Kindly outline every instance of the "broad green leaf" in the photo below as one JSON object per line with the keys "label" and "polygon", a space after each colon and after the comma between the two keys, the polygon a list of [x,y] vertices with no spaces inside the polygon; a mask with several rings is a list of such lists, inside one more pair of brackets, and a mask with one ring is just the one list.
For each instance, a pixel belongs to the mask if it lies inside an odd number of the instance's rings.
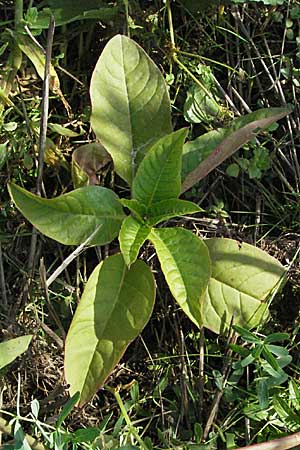
{"label": "broad green leaf", "polygon": [[251,328],[257,326],[267,315],[267,299],[274,289],[278,286],[285,271],[284,267],[275,259],[263,251],[251,245],[230,239],[214,238],[205,241],[209,251],[212,264],[212,274],[202,306],[202,311],[204,326],[217,333],[221,333],[227,329],[233,317],[233,323],[245,328]]}
{"label": "broad green leaf", "polygon": [[133,197],[148,208],[152,207],[153,204],[165,200],[178,198],[181,187],[181,160],[183,145],[187,133],[187,129],[181,129],[162,138],[154,144],[140,165],[133,181],[132,193]]}
{"label": "broad green leaf", "polygon": [[148,236],[150,232],[150,228],[142,224],[135,219],[131,216],[128,216],[123,222],[121,228],[119,236],[120,248],[126,264],[129,266],[135,261],[138,255],[139,251],[141,247],[144,243]]}
{"label": "broad green leaf", "polygon": [[[213,94],[209,97],[205,91],[195,84],[191,86],[187,93],[187,97],[184,106],[184,117],[187,122],[192,123],[200,123],[204,121],[208,122],[212,120],[221,113],[222,109],[221,105],[219,105]],[[206,86],[209,92],[212,92],[211,88],[207,85],[211,84],[209,82]],[[212,72],[210,76],[212,83],[214,82]]]}
{"label": "broad green leaf", "polygon": [[260,379],[256,385],[257,394],[259,402],[259,404],[261,409],[265,409],[268,408],[269,402],[268,387],[264,379]]}
{"label": "broad green leaf", "polygon": [[267,344],[280,341],[289,340],[290,336],[288,333],[276,332],[269,335],[264,338],[264,343]]}
{"label": "broad green leaf", "polygon": [[183,182],[190,172],[191,172],[197,167],[206,159],[225,137],[225,133],[227,132],[227,129],[222,129],[212,130],[198,137],[192,141],[186,141],[183,147],[182,160],[182,180]]}
{"label": "broad green leaf", "polygon": [[47,199],[39,197],[12,183],[8,187],[12,199],[20,211],[40,232],[53,239],[61,243],[68,245],[77,245],[82,243],[96,231],[98,226],[99,230],[88,245],[102,245],[110,242],[117,236],[122,222],[125,216],[116,194],[112,191],[102,187],[90,186],[81,188],[53,199]]}
{"label": "broad green leaf", "polygon": [[200,328],[202,324],[201,309],[201,302],[209,281],[211,273],[211,265],[208,250],[204,242],[190,231],[182,228],[165,228],[163,229],[152,229],[149,239],[153,242],[165,277],[171,292],[178,304],[188,317]]}
{"label": "broad green leaf", "polygon": [[6,366],[15,360],[19,356],[26,351],[32,339],[32,335],[25,335],[5,341],[0,343],[0,369]]}
{"label": "broad green leaf", "polygon": [[94,70],[91,81],[91,94],[92,110],[91,121],[92,127],[98,138],[111,155],[113,159],[116,172],[131,185],[137,168],[146,153],[156,140],[172,131],[171,121],[170,102],[166,85],[162,75],[158,68],[141,47],[132,40],[124,36],[118,35],[111,39],[105,47]]}
{"label": "broad green leaf", "polygon": [[81,134],[74,131],[59,124],[55,123],[48,123],[48,128],[54,132],[62,136],[71,137],[79,137],[80,135]]}
{"label": "broad green leaf", "polygon": [[85,0],[84,2],[80,0],[47,0],[47,7],[45,7],[40,11],[39,11],[37,19],[31,23],[31,28],[36,29],[43,29],[48,28],[51,14],[54,15],[56,26],[64,25],[78,20],[93,19],[98,19],[102,21],[108,21],[113,20],[120,10],[117,6],[108,6],[107,3],[100,0]]}
{"label": "broad green leaf", "polygon": [[138,201],[134,199],[120,199],[120,203],[125,207],[129,209],[132,213],[133,212],[136,217],[140,222],[144,223],[147,210],[146,206],[142,204]]}
{"label": "broad green leaf", "polygon": [[72,178],[73,184],[75,188],[81,187],[89,185],[94,185],[98,184],[97,175],[111,160],[110,156],[103,146],[99,143],[96,142],[83,145],[79,147],[73,152],[72,157]]}
{"label": "broad green leaf", "polygon": [[65,356],[65,369],[66,379],[70,386],[70,394],[80,393],[80,406],[91,399],[91,398],[102,385],[122,356],[130,342],[138,336],[150,318],[153,309],[155,297],[155,285],[153,276],[149,267],[142,261],[137,261],[128,269],[121,254],[117,254],[108,258],[99,264],[93,272],[87,283],[81,300],[77,308],[66,339]]}
{"label": "broad green leaf", "polygon": [[100,427],[89,427],[85,428],[80,428],[74,432],[72,432],[72,442],[75,443],[81,444],[84,442],[88,443],[92,443],[95,439],[99,438],[101,431]]}
{"label": "broad green leaf", "polygon": [[[228,129],[221,129],[215,132],[211,132],[207,135],[201,136],[194,141],[187,144],[184,150],[183,165],[184,170],[189,170],[189,173],[183,173],[182,193],[189,189],[203,178],[226,159],[231,156],[242,146],[257,135],[258,132],[265,129],[273,123],[279,120],[289,114],[291,110],[287,108],[270,108],[259,110],[236,119]],[[208,150],[204,150],[204,145],[206,146],[208,141],[210,148],[210,152],[207,157]],[[203,159],[203,152],[206,157]]]}
{"label": "broad green leaf", "polygon": [[146,223],[151,227],[163,221],[169,220],[171,218],[181,216],[188,214],[193,214],[199,212],[203,212],[203,209],[201,208],[195,203],[178,199],[171,199],[165,200],[154,204],[148,209],[147,214]]}

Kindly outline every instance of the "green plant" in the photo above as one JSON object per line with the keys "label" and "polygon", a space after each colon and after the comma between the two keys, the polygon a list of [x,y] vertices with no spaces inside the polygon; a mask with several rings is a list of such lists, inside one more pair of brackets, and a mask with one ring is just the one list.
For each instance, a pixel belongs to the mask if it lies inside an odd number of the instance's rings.
{"label": "green plant", "polygon": [[33,335],[26,335],[22,336],[16,338],[1,342],[0,345],[0,370],[5,367],[12,362],[19,356],[26,351],[29,345]]}
{"label": "green plant", "polygon": [[[106,188],[89,185],[52,199],[41,198],[12,183],[8,186],[10,194],[17,207],[36,228],[47,236],[67,245],[79,245],[88,240],[90,245],[105,245],[118,236],[121,252],[104,260],[95,268],[86,285],[68,333],[65,350],[65,371],[71,394],[80,393],[79,404],[87,402],[104,382],[130,343],[142,330],[150,318],[155,300],[155,282],[150,268],[141,260],[137,260],[140,249],[147,239],[154,245],[164,275],[173,296],[183,311],[198,328],[205,326],[219,334],[229,328],[233,317],[234,323],[244,327],[252,327],[260,323],[267,315],[270,296],[277,287],[285,272],[283,265],[256,247],[229,239],[209,239],[204,241],[190,231],[180,227],[172,228],[157,226],[170,218],[203,211],[197,204],[179,199],[180,194],[194,185],[259,131],[287,114],[290,110],[277,108],[261,111],[237,120],[229,130],[222,130],[210,140],[207,135],[197,139],[209,142],[210,150],[203,159],[200,151],[195,148],[195,142],[184,144],[187,134],[187,128],[172,132],[170,105],[167,88],[160,72],[153,62],[137,44],[128,38],[118,35],[111,39],[104,49],[95,68],[91,82],[92,126],[98,138],[112,157],[116,173],[131,186],[131,198],[119,199],[116,193]],[[194,151],[186,151],[182,158],[183,150],[188,144]],[[122,206],[130,210],[130,215],[125,215]]]}
{"label": "green plant", "polygon": [[232,375],[234,378],[238,372],[240,377],[244,370],[250,365],[255,365],[255,378],[254,380],[258,397],[259,405],[262,411],[269,407],[269,394],[274,386],[278,386],[287,381],[288,376],[283,369],[293,360],[286,348],[278,345],[274,345],[274,342],[288,340],[290,336],[286,333],[273,333],[263,338],[241,327],[235,325],[234,328],[240,335],[243,341],[251,345],[250,349],[234,344],[230,345],[233,350],[242,357],[238,362],[234,363],[233,367],[234,371]]}

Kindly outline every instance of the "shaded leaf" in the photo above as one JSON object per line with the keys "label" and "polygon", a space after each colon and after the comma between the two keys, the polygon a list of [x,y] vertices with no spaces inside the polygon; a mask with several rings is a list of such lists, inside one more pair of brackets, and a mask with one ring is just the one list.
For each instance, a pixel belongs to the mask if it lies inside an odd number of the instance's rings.
{"label": "shaded leaf", "polygon": [[[20,33],[14,33],[14,37],[19,48],[27,57],[31,61],[35,68],[37,72],[39,77],[43,80],[45,75],[45,65],[46,57],[44,52],[42,48],[28,36],[24,34]],[[60,88],[60,81],[54,66],[50,63],[49,84],[49,88],[54,94],[58,95],[64,106],[69,116],[71,115],[71,109]],[[46,29],[49,27],[49,23],[50,15],[49,16]]]}
{"label": "shaded leaf", "polygon": [[[186,100],[184,104],[184,117],[187,122],[192,123],[200,123],[204,121],[210,121],[215,117],[221,112],[221,108],[218,104],[214,98],[210,98],[204,90],[197,85],[193,85],[188,91]],[[211,89],[208,90],[211,92]]]}
{"label": "shaded leaf", "polygon": [[75,188],[81,187],[89,185],[98,185],[97,173],[111,161],[111,158],[109,154],[101,144],[96,142],[83,145],[79,147],[73,152],[72,157],[72,178],[73,184]]}
{"label": "shaded leaf", "polygon": [[172,131],[171,122],[170,102],[165,82],[161,73],[158,68],[139,45],[125,36],[117,35],[111,39],[105,47],[94,70],[91,81],[91,92],[92,110],[91,121],[92,127],[97,136],[113,158],[115,170],[121,177],[131,184],[138,165],[151,146],[156,140]]}
{"label": "shaded leaf", "polygon": [[120,229],[121,223],[125,216],[116,194],[112,191],[102,187],[90,186],[76,190],[53,199],[47,199],[39,197],[12,183],[9,186],[9,191],[12,199],[20,211],[40,232],[57,241],[67,245],[77,245],[83,243],[100,226],[99,230],[88,245],[102,245],[112,241],[117,235]]}
{"label": "shaded leaf", "polygon": [[245,328],[251,328],[258,325],[267,315],[267,305],[266,301],[273,290],[278,286],[285,271],[284,267],[275,259],[262,250],[248,244],[225,238],[214,238],[205,241],[212,261],[212,274],[202,306],[202,311],[204,326],[217,333],[222,333],[227,329],[233,316],[234,323]]}
{"label": "shaded leaf", "polygon": [[52,166],[59,166],[63,167],[67,170],[69,171],[70,167],[69,168],[69,164],[66,160],[61,149],[57,147],[55,143],[49,138],[47,136],[46,141],[45,152],[44,159],[45,163]]}
{"label": "shaded leaf", "polygon": [[145,205],[141,204],[138,200],[132,199],[120,199],[120,203],[125,207],[129,209],[132,213],[133,212],[136,217],[139,221],[143,223],[144,222],[144,218],[146,215],[147,209]]}
{"label": "shaded leaf", "polygon": [[[213,140],[214,144],[209,155],[192,169],[188,174],[184,174],[184,181],[182,185],[182,193],[190,188],[206,176],[226,159],[232,155],[244,144],[255,137],[259,131],[260,131],[289,114],[291,110],[287,108],[270,108],[266,109],[262,109],[239,118],[235,120],[229,129],[222,129],[214,133],[209,136],[197,138],[186,152],[185,158],[191,160],[185,163],[184,167],[188,166],[190,170],[197,160],[197,153],[201,153],[203,148],[202,145],[208,140]],[[197,143],[200,145],[197,152]]]}
{"label": "shaded leaf", "polygon": [[32,338],[32,335],[25,335],[5,341],[0,343],[0,369],[6,366],[15,360],[19,356],[27,350]]}
{"label": "shaded leaf", "polygon": [[200,328],[202,324],[201,309],[201,301],[207,287],[211,272],[211,265],[208,250],[204,242],[190,231],[182,228],[166,228],[162,229],[152,229],[149,239],[153,242],[161,265],[161,267],[172,294],[179,305],[188,317]]}
{"label": "shaded leaf", "polygon": [[238,177],[240,169],[239,168],[238,164],[234,163],[231,163],[226,169],[226,171],[227,175],[228,175],[235,178]]}
{"label": "shaded leaf", "polygon": [[56,422],[56,428],[60,428],[63,423],[68,416],[71,412],[79,400],[80,396],[79,392],[76,392],[75,394],[71,396],[71,397],[64,406],[61,412],[60,413],[58,418]]}
{"label": "shaded leaf", "polygon": [[120,248],[126,264],[129,266],[135,261],[138,255],[140,249],[146,240],[150,232],[150,228],[142,224],[135,219],[131,216],[128,216],[123,222],[121,228],[119,236]]}
{"label": "shaded leaf", "polygon": [[16,420],[14,428],[14,439],[15,441],[14,450],[31,450],[31,446],[29,445],[24,432],[20,423],[19,420]]}
{"label": "shaded leaf", "polygon": [[72,434],[72,442],[80,444],[84,442],[89,443],[93,442],[100,435],[101,431],[100,427],[89,427],[85,428],[80,428],[74,432]]}
{"label": "shaded leaf", "polygon": [[65,358],[65,372],[67,381],[70,385],[70,393],[80,392],[80,406],[91,399],[91,398],[102,385],[122,356],[130,342],[138,336],[150,318],[154,304],[155,294],[155,285],[153,276],[149,267],[142,261],[136,261],[128,270],[121,254],[110,257],[96,267],[87,283],[81,300],[77,308],[66,339]]}
{"label": "shaded leaf", "polygon": [[268,407],[269,403],[268,387],[264,379],[261,380],[259,380],[256,386],[258,399],[259,400],[259,404],[262,410]]}
{"label": "shaded leaf", "polygon": [[[289,340],[290,336],[288,333],[279,332],[275,332],[265,337],[264,342],[265,344],[269,344],[275,342],[287,340]],[[281,346],[280,348],[282,348]]]}
{"label": "shaded leaf", "polygon": [[78,20],[91,19],[98,19],[104,21],[109,21],[115,18],[119,11],[118,6],[107,6],[107,3],[100,0],[86,0],[83,2],[79,0],[48,0],[47,3],[48,7],[39,11],[37,19],[31,23],[31,28],[38,29],[47,29],[49,25],[49,20],[52,13],[54,15],[56,26],[64,25]]}
{"label": "shaded leaf", "polygon": [[[43,80],[45,72],[45,61],[46,57],[41,47],[40,47],[28,36],[24,34],[20,33],[15,33],[14,36],[17,43],[20,49],[27,57],[33,64],[36,70],[39,77]],[[49,86],[52,91],[56,93],[60,92],[60,82],[56,71],[53,65],[51,63],[50,68],[50,82]],[[47,28],[49,27],[49,19],[48,21]]]}
{"label": "shaded leaf", "polygon": [[0,170],[1,170],[5,163],[7,158],[7,148],[8,140],[7,142],[0,144]]}
{"label": "shaded leaf", "polygon": [[137,200],[148,208],[152,207],[152,205],[161,201],[171,199],[176,199],[180,193],[181,185],[181,158],[184,141],[187,133],[187,129],[181,129],[162,138],[154,144],[140,165],[136,175],[133,181],[132,192],[133,198]]}
{"label": "shaded leaf", "polygon": [[48,123],[48,127],[54,132],[62,136],[71,137],[79,137],[81,133],[74,132],[74,131],[59,124],[55,123]]}
{"label": "shaded leaf", "polygon": [[198,137],[192,141],[186,141],[183,147],[182,160],[182,181],[184,181],[188,174],[201,164],[212,152],[224,138],[226,133],[228,130],[224,128],[222,129],[212,130]]}
{"label": "shaded leaf", "polygon": [[178,199],[168,199],[154,204],[148,209],[147,214],[147,218],[146,223],[151,227],[163,221],[169,220],[171,218],[181,216],[188,214],[193,214],[204,210],[195,203]]}
{"label": "shaded leaf", "polygon": [[104,2],[100,0],[86,0],[83,2],[71,0],[47,0],[47,7],[46,7],[39,11],[37,16],[30,24],[30,28],[37,29],[48,29],[50,16],[53,15],[55,20],[55,24],[57,27],[63,25],[79,20],[92,19],[98,19],[107,22],[114,19],[119,10],[118,6],[109,6]]}

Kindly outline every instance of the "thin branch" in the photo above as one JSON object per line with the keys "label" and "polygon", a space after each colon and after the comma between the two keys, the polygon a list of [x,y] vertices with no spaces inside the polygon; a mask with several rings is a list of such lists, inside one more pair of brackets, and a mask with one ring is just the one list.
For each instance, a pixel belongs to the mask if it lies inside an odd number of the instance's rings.
{"label": "thin branch", "polygon": [[48,279],[45,286],[49,287],[55,280],[60,274],[60,273],[64,271],[67,266],[77,257],[92,240],[98,232],[102,226],[102,224],[98,225],[93,233],[80,245],[65,259],[62,263],[53,273]]}
{"label": "thin branch", "polygon": [[48,33],[47,38],[47,45],[45,63],[45,67],[43,87],[42,106],[42,111],[40,127],[39,148],[38,177],[37,175],[37,195],[41,195],[42,180],[43,176],[44,156],[46,144],[47,127],[49,106],[49,94],[50,72],[52,50],[53,40],[55,25],[54,17],[52,15],[50,18]]}
{"label": "thin branch", "polygon": [[7,307],[7,297],[6,288],[4,271],[3,262],[2,245],[0,241],[0,278],[1,290],[2,294],[3,302],[4,307]]}

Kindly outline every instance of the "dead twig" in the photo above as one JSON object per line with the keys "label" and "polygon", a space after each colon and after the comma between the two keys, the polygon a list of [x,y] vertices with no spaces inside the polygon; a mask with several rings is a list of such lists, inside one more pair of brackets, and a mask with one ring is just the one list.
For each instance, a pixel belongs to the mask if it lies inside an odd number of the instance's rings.
{"label": "dead twig", "polygon": [[102,226],[102,224],[101,224],[96,227],[96,228],[94,232],[81,244],[65,259],[62,263],[53,273],[48,279],[46,283],[47,288],[51,285],[60,274],[60,273],[64,271],[69,264],[80,254],[96,235]]}
{"label": "dead twig", "polygon": [[[49,104],[49,93],[50,71],[52,48],[55,24],[54,18],[52,15],[50,19],[47,38],[47,46],[45,64],[45,68],[42,94],[41,117],[39,143],[38,174],[36,184],[36,189],[37,195],[41,196],[42,188],[44,157],[46,142],[47,127]],[[36,258],[37,236],[37,231],[34,227],[33,229],[28,260],[29,277],[26,282],[23,294],[24,301],[28,294],[33,276]]]}

